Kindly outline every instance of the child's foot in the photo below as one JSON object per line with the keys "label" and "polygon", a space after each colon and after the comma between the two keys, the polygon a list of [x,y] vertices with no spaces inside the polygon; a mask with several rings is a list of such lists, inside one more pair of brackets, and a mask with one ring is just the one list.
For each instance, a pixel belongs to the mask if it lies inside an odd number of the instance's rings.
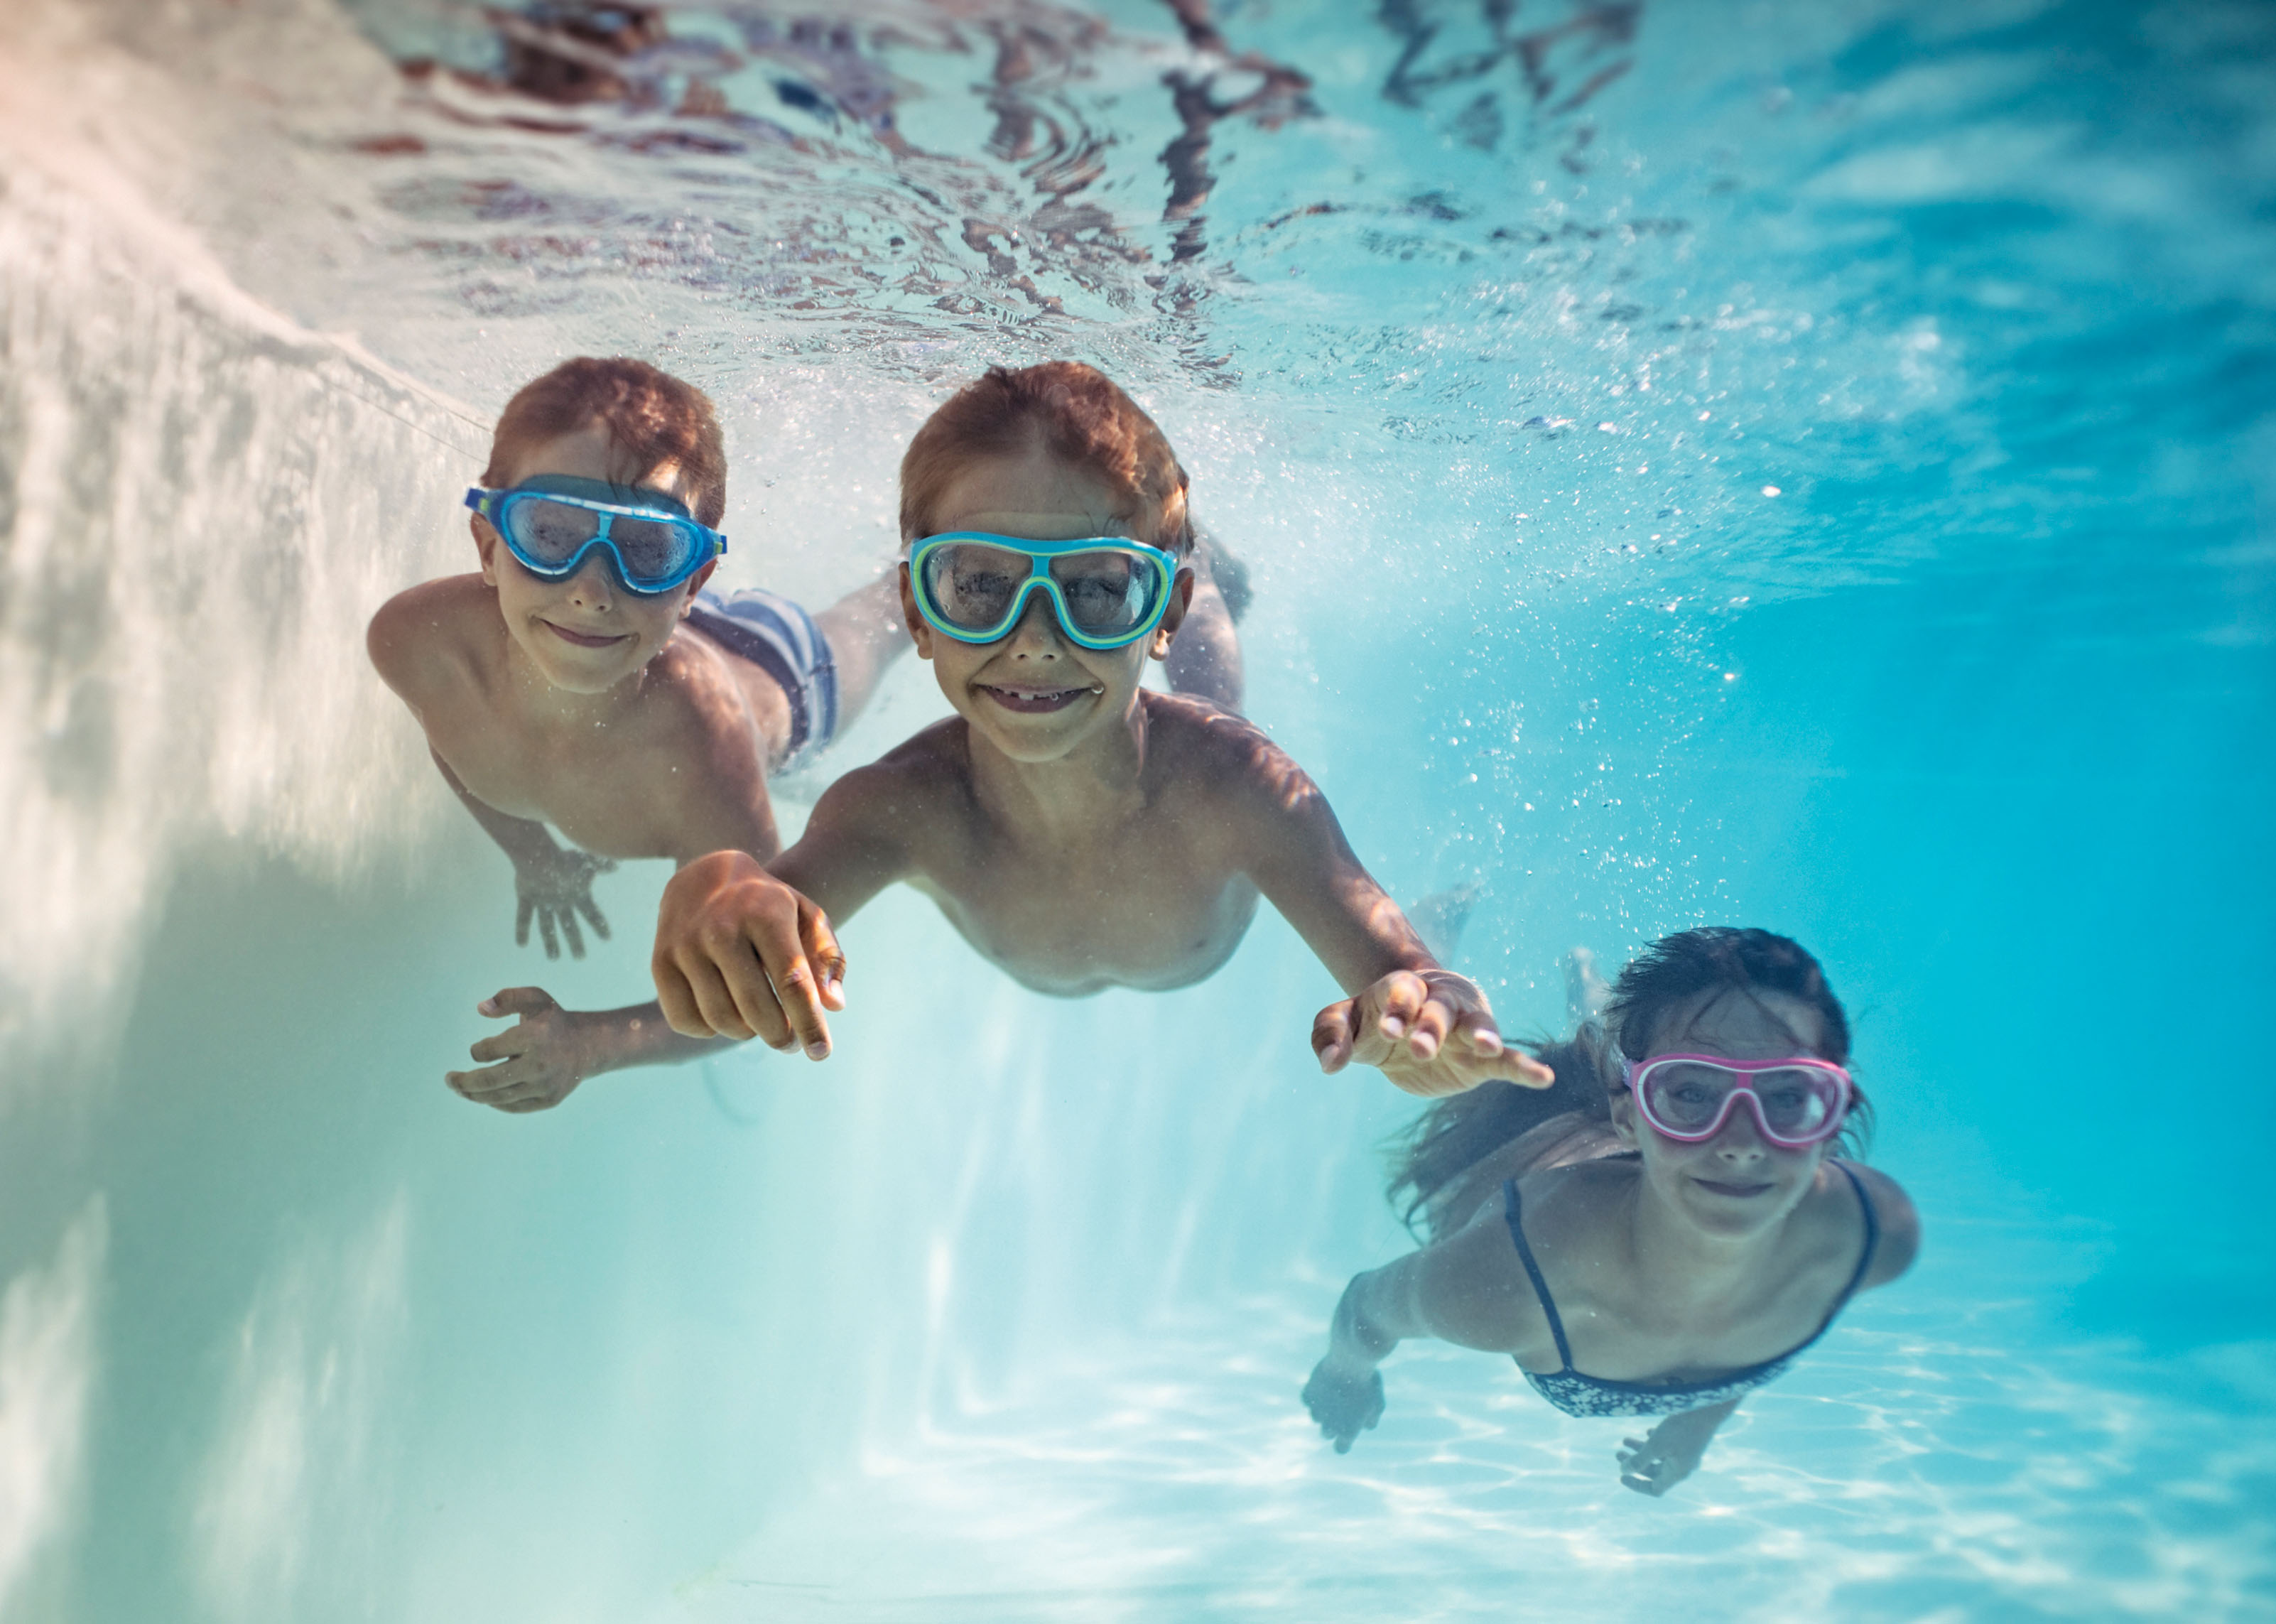
{"label": "child's foot", "polygon": [[1172,692],[1202,699],[1230,713],[1240,715],[1244,695],[1243,663],[1236,625],[1250,603],[1247,567],[1226,552],[1210,534],[1197,529],[1192,563],[1195,576],[1194,597],[1166,657],[1165,670]]}
{"label": "child's foot", "polygon": [[1597,1021],[1612,990],[1597,972],[1596,955],[1585,946],[1575,946],[1561,960],[1566,978],[1568,1020],[1574,1028]]}
{"label": "child's foot", "polygon": [[1476,877],[1421,899],[1409,912],[1409,922],[1441,965],[1451,964],[1459,949],[1461,937],[1476,898],[1483,890],[1483,878]]}
{"label": "child's foot", "polygon": [[1254,596],[1247,563],[1231,553],[1213,533],[1195,527],[1195,560],[1208,579],[1212,580],[1224,601],[1228,616],[1236,625],[1242,619]]}

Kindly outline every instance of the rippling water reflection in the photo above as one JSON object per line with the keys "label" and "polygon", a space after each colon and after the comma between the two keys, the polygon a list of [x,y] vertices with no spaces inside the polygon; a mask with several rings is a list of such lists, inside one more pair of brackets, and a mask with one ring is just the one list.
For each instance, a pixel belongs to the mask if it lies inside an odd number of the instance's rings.
{"label": "rippling water reflection", "polygon": [[2272,1576],[2276,1443],[2223,1412],[2265,1400],[2276,1376],[2276,1346],[2241,1348],[2153,1370],[2112,1346],[2035,1347],[2020,1304],[1989,1309],[1962,1328],[1915,1301],[1861,1308],[1805,1369],[1750,1404],[1696,1475],[1658,1504],[1617,1486],[1612,1459],[1622,1427],[1551,1412],[1493,1361],[1439,1347],[1401,1355],[1385,1370],[1391,1411],[1345,1458],[1330,1454],[1290,1399],[1289,1376],[1316,1351],[1318,1327],[1292,1303],[1249,1301],[1234,1322],[1194,1321],[1031,1378],[1014,1400],[938,1419],[907,1448],[876,1451],[743,1550],[686,1584],[657,1620],[1002,1620],[1494,1619],[1551,1611],[1751,1620],[2259,1617]]}
{"label": "rippling water reflection", "polygon": [[[2265,1003],[2270,652],[2276,649],[2276,24],[2262,4],[2022,0],[936,4],[627,7],[614,25],[439,0],[39,1],[0,9],[0,1604],[49,1616],[536,1614],[672,1618],[1506,1617],[1547,1605],[1737,1618],[2265,1618],[2272,1585],[2267,1235],[2256,1200],[2272,1107],[2251,1067],[2203,1059]],[[371,604],[464,557],[457,495],[510,388],[568,352],[644,353],[706,384],[728,421],[736,580],[827,593],[884,556],[898,447],[942,389],[990,361],[1079,354],[1132,381],[1194,467],[1200,512],[1253,563],[1252,706],[1331,790],[1357,845],[1404,897],[1483,873],[1468,946],[1514,1024],[1551,1016],[1553,953],[1575,938],[1602,951],[1734,907],[1804,934],[1855,1000],[1889,1166],[1923,1196],[1931,1241],[1918,1276],[1868,1303],[1661,1505],[1617,1488],[1611,1429],[1559,1418],[1487,1359],[1403,1355],[1385,1428],[1339,1461],[1294,1403],[1337,1282],[1393,1248],[1369,1158],[1400,1103],[1321,1081],[1260,1009],[1311,1007],[1316,968],[1271,924],[1210,989],[1068,1008],[938,972],[957,945],[917,899],[866,914],[845,1070],[638,1080],[546,1123],[469,1123],[438,1083],[473,999],[530,971],[507,947],[511,898],[355,648]],[[907,671],[846,760],[922,725],[937,697]],[[621,939],[580,986],[637,984],[639,944]],[[636,917],[660,876],[625,874],[610,905]]]}

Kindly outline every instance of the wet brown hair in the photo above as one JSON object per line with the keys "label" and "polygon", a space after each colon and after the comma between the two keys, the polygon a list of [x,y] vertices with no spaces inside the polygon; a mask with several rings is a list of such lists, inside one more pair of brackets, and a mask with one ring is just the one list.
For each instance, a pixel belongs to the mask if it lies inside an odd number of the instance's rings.
{"label": "wet brown hair", "polygon": [[[1430,1218],[1432,1199],[1486,1157],[1556,1117],[1571,1116],[1575,1126],[1609,1123],[1611,1097],[1621,1089],[1620,1059],[1646,1059],[1657,1022],[1678,1006],[1706,991],[1787,993],[1814,1009],[1824,1030],[1816,1053],[1846,1068],[1850,1052],[1849,1023],[1817,960],[1795,941],[1760,929],[1717,926],[1676,933],[1647,945],[1621,972],[1603,1010],[1608,1030],[1590,1023],[1565,1041],[1524,1045],[1557,1074],[1551,1089],[1536,1091],[1497,1080],[1435,1103],[1395,1142],[1386,1194],[1409,1227]],[[1861,1089],[1855,1091],[1839,1142],[1850,1159],[1863,1159],[1870,1141],[1875,1112]]]}
{"label": "wet brown hair", "polygon": [[1775,990],[1810,1006],[1823,1024],[1823,1058],[1846,1066],[1851,1043],[1847,1016],[1817,960],[1795,941],[1760,929],[1717,926],[1676,933],[1650,944],[1624,968],[1604,1008],[1607,1024],[1618,1035],[1620,1052],[1637,1062],[1650,1056],[1653,1025],[1674,1006],[1708,990]]}
{"label": "wet brown hair", "polygon": [[505,478],[514,455],[525,446],[579,431],[597,420],[606,426],[611,440],[646,471],[673,461],[685,470],[694,519],[716,528],[724,514],[726,463],[723,435],[709,398],[701,391],[646,362],[632,359],[580,357],[565,362],[524,386],[510,400],[497,422],[483,483],[494,487]]}
{"label": "wet brown hair", "polygon": [[1054,361],[1017,369],[992,368],[940,406],[914,436],[901,464],[900,527],[905,543],[934,533],[934,510],[958,474],[976,459],[1017,456],[1038,444],[1055,459],[1101,478],[1131,508],[1154,518],[1154,534],[1138,536],[1182,557],[1194,546],[1187,504],[1187,477],[1158,426],[1126,392],[1096,368],[1075,361]]}

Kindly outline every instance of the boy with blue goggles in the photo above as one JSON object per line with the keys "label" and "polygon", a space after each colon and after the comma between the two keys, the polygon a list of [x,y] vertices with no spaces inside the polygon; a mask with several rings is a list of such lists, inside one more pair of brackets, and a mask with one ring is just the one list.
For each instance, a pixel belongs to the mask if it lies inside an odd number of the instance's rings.
{"label": "boy with blue goggles", "polygon": [[[861,708],[907,637],[895,569],[816,613],[762,588],[712,591],[727,470],[725,439],[708,398],[690,384],[632,358],[587,358],[570,360],[517,391],[497,423],[487,467],[466,499],[479,571],[423,581],[395,596],[373,617],[368,648],[381,675],[411,708],[445,780],[513,864],[518,943],[535,927],[548,956],[583,954],[585,932],[609,935],[593,881],[624,858],[687,859],[726,845],[766,858],[780,847],[768,780],[818,753]],[[511,1113],[546,1109],[596,1073],[691,1058],[705,1047],[672,1036],[654,1004],[604,1012],[564,1010],[541,989],[520,986],[483,1002],[482,1014],[519,1021],[472,1047],[480,1067],[450,1074],[450,1085],[467,1098]]]}
{"label": "boy with blue goggles", "polygon": [[695,521],[678,501],[660,492],[561,474],[542,474],[510,489],[469,489],[464,505],[489,521],[517,560],[531,573],[550,581],[573,576],[595,548],[603,549],[614,562],[618,580],[630,591],[649,596],[669,592],[726,550],[725,535]]}

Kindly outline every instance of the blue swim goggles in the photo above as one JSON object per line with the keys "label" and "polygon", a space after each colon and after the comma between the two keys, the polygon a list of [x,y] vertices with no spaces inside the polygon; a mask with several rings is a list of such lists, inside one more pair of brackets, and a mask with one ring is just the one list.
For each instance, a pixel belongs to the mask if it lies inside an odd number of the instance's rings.
{"label": "blue swim goggles", "polygon": [[662,493],[565,475],[548,475],[504,491],[474,487],[466,494],[465,505],[490,522],[519,563],[541,578],[561,581],[575,573],[596,546],[607,550],[621,585],[634,594],[658,595],[673,589],[726,550],[725,535],[694,520],[681,504]]}
{"label": "blue swim goggles", "polygon": [[1158,547],[1117,536],[1042,543],[977,531],[930,535],[914,543],[909,558],[913,595],[926,623],[950,639],[974,645],[996,641],[1012,632],[1034,593],[1043,592],[1051,599],[1063,635],[1080,647],[1100,651],[1123,648],[1153,633],[1166,612],[1180,563],[1174,555]]}

